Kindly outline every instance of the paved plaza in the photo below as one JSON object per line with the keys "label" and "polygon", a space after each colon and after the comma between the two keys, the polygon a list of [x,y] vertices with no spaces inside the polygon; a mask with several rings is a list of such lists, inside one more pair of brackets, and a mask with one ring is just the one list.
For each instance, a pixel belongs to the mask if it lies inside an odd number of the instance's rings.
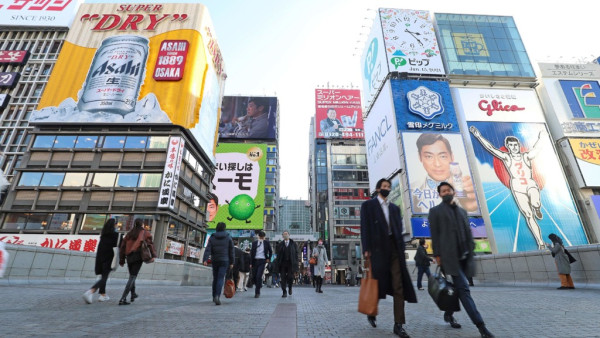
{"label": "paved plaza", "polygon": [[[140,296],[132,305],[116,306],[124,284],[110,281],[107,288],[110,302],[85,304],[81,296],[89,284],[0,286],[2,301],[0,312],[0,337],[45,336],[77,337],[86,336],[137,337],[294,337],[392,337],[392,302],[390,298],[380,302],[377,328],[371,328],[363,315],[356,312],[359,287],[323,286],[324,294],[318,294],[309,286],[295,287],[293,296],[281,299],[281,289],[264,287],[261,298],[255,299],[252,290],[238,294],[232,299],[222,298],[222,306],[212,304],[210,287],[138,285],[137,291]],[[477,286],[472,289],[472,294],[489,329],[498,337],[600,337],[600,289],[557,290],[553,287],[489,287]],[[465,311],[457,312],[456,319],[464,326],[460,329],[453,329],[443,321],[442,314],[433,304],[426,291],[418,291],[418,304],[407,304],[407,331],[413,337],[479,337],[477,329],[470,323]]]}

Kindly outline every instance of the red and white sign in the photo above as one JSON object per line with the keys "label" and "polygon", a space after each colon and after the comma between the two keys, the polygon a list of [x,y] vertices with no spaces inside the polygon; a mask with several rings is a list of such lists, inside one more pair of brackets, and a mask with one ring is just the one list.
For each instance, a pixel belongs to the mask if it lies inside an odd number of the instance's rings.
{"label": "red and white sign", "polygon": [[29,55],[29,52],[26,50],[5,50],[0,52],[0,64],[5,64],[22,65],[26,63]]}
{"label": "red and white sign", "polygon": [[544,114],[537,95],[533,89],[490,89],[468,88],[451,88],[452,95],[454,100],[456,111],[465,116],[467,121],[483,121],[512,122],[516,121],[523,122],[545,122]]}
{"label": "red and white sign", "polygon": [[186,62],[189,46],[189,42],[185,40],[164,40],[161,44],[158,54],[153,77],[156,81],[178,81],[182,79]]}
{"label": "red and white sign", "polygon": [[167,157],[163,173],[159,195],[158,208],[168,208],[173,209],[177,190],[179,176],[185,143],[185,141],[180,137],[170,137],[169,142]]}
{"label": "red and white sign", "polygon": [[360,90],[328,89],[316,89],[315,95],[316,101],[316,124],[317,138],[336,139],[364,139],[364,125],[363,125]]}
{"label": "red and white sign", "polygon": [[84,1],[81,0],[0,0],[0,25],[7,26],[61,27],[68,28],[72,23],[79,5]]}
{"label": "red and white sign", "polygon": [[184,250],[184,244],[182,243],[170,240],[166,240],[166,247],[165,252],[168,253],[180,256],[183,256]]}
{"label": "red and white sign", "polygon": [[0,234],[0,241],[9,244],[33,246],[56,249],[60,249],[76,251],[91,252],[96,252],[99,242],[100,236],[96,235],[56,235],[34,234]]}

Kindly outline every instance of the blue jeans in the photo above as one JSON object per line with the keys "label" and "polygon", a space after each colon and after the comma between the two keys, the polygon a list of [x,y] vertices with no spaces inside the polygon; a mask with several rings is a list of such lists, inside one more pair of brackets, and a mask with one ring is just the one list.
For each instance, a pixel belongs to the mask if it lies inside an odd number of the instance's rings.
{"label": "blue jeans", "polygon": [[417,286],[418,288],[422,288],[422,280],[423,274],[426,274],[428,278],[431,276],[429,266],[417,266],[418,271],[417,282]]}
{"label": "blue jeans", "polygon": [[[474,324],[477,325],[483,323],[483,320],[475,305],[474,301],[471,296],[469,287],[467,279],[462,269],[459,271],[460,275],[456,276],[452,275],[452,281],[457,292],[458,292],[459,298],[465,310]],[[448,311],[444,314],[451,316],[454,312]]]}
{"label": "blue jeans", "polygon": [[212,262],[213,275],[212,292],[213,297],[220,296],[224,285],[226,273],[228,268],[229,264],[228,262]]}

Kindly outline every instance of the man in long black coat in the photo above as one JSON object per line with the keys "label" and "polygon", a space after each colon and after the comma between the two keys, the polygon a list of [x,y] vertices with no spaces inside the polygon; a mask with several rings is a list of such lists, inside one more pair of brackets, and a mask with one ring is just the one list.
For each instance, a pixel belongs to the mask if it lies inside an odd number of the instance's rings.
{"label": "man in long black coat", "polygon": [[[437,188],[439,195],[442,199],[442,203],[430,209],[428,218],[430,226],[433,254],[438,263],[446,275],[452,276],[452,281],[462,304],[473,323],[477,326],[483,338],[493,337],[493,334],[488,331],[480,314],[471,296],[467,279],[473,276],[475,271],[474,264],[474,243],[467,212],[456,204],[454,188],[448,182],[441,182]],[[444,320],[454,328],[462,327],[457,323],[453,316],[453,312],[447,311],[444,315]]]}
{"label": "man in long black coat", "polygon": [[298,250],[295,242],[291,239],[288,231],[284,231],[282,234],[283,240],[278,245],[276,249],[277,257],[274,266],[274,273],[280,273],[281,279],[282,296],[283,298],[287,297],[288,291],[290,296],[292,295],[292,287],[295,275],[299,272],[298,257]]}
{"label": "man in long black coat", "polygon": [[[403,228],[400,208],[386,200],[392,186],[388,179],[380,179],[377,183],[376,188],[378,193],[376,197],[364,202],[361,207],[361,240],[364,257],[371,259],[372,277],[378,281],[379,293],[379,299],[385,299],[387,294],[393,296],[394,306],[394,317],[395,323],[392,331],[400,337],[410,337],[401,325],[405,324],[404,302],[417,303],[416,295],[406,266],[405,255],[405,246],[402,234]],[[376,328],[376,316],[368,316],[368,322]]]}

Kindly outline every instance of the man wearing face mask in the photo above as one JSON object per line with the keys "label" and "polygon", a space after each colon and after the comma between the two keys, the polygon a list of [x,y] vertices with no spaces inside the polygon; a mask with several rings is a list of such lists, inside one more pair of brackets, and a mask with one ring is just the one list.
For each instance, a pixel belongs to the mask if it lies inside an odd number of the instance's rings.
{"label": "man wearing face mask", "polygon": [[282,234],[283,240],[278,245],[276,249],[277,257],[275,267],[275,271],[280,273],[282,293],[283,291],[282,297],[286,298],[288,293],[292,296],[292,287],[294,278],[299,269],[298,262],[298,250],[295,242],[291,239],[288,231],[284,231]]}
{"label": "man wearing face mask", "polygon": [[[482,318],[471,296],[467,278],[473,276],[475,271],[474,260],[474,243],[466,210],[457,205],[453,186],[446,182],[441,182],[437,188],[439,195],[442,199],[442,203],[430,209],[428,218],[430,226],[433,254],[438,264],[446,275],[452,276],[452,281],[464,308],[472,321],[478,328],[482,338],[494,337],[492,333],[488,331]],[[452,311],[446,311],[443,319],[450,324],[453,329],[462,327],[455,319]]]}
{"label": "man wearing face mask", "polygon": [[[416,295],[406,266],[405,253],[405,245],[402,234],[403,230],[401,211],[397,206],[387,200],[391,187],[390,181],[386,179],[380,179],[376,185],[377,196],[361,204],[361,243],[365,259],[370,258],[371,262],[372,277],[378,281],[379,299],[385,299],[387,295],[393,296],[394,310],[394,320],[393,333],[401,337],[409,337],[404,328],[405,320],[404,302],[417,303]],[[368,322],[376,328],[376,316],[368,316]]]}

